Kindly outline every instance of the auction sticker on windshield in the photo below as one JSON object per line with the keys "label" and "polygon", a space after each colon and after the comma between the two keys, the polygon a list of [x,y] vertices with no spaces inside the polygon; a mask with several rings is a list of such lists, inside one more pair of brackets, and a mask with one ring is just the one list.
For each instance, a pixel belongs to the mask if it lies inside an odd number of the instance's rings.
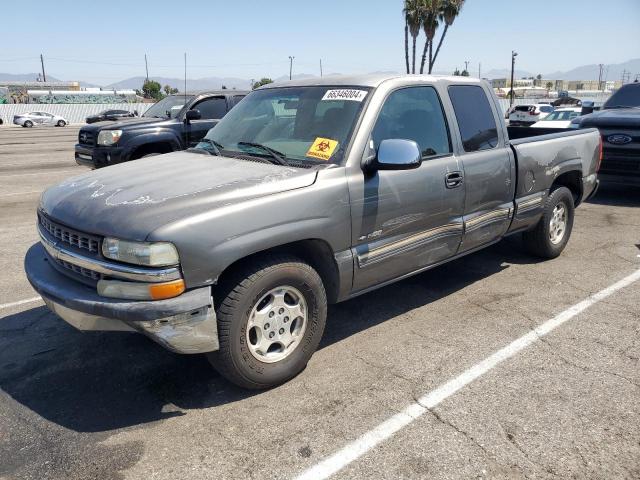
{"label": "auction sticker on windshield", "polygon": [[333,90],[328,90],[325,94],[322,99],[323,101],[330,100],[342,100],[351,101],[362,102],[366,96],[368,92],[364,90],[350,89],[335,89]]}
{"label": "auction sticker on windshield", "polygon": [[307,152],[305,156],[313,157],[324,161],[328,161],[330,159],[338,145],[338,141],[330,139],[317,137]]}

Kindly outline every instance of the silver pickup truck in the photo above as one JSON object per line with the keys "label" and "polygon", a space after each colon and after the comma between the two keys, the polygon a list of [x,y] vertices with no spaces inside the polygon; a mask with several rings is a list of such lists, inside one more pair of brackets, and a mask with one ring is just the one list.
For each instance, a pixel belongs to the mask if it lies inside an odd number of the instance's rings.
{"label": "silver pickup truck", "polygon": [[129,330],[141,332],[171,350],[182,353],[206,353],[215,367],[228,379],[246,388],[264,388],[281,383],[300,373],[319,344],[324,329],[328,303],[343,301],[486,247],[520,231],[528,250],[539,257],[554,258],[562,252],[571,234],[575,207],[595,192],[601,148],[597,129],[579,130],[536,136],[535,129],[505,127],[497,100],[486,82],[460,77],[375,75],[298,81],[264,87],[249,94],[194,148],[80,174],[46,190],[39,201],[37,223],[41,241],[30,248],[24,261],[27,277],[52,311],[80,330]]}

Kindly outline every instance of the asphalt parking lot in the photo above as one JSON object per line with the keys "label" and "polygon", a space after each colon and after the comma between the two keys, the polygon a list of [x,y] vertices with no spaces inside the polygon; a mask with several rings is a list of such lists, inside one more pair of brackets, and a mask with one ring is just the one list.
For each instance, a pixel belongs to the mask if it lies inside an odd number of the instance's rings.
{"label": "asphalt parking lot", "polygon": [[28,129],[5,127],[0,128],[0,461],[1,479],[242,479],[293,478],[307,471],[307,478],[323,478],[313,468],[337,452],[347,459],[372,431],[428,394],[560,313],[570,312],[567,321],[410,420],[394,434],[359,451],[333,478],[594,478],[640,478],[640,280],[628,283],[583,309],[567,309],[640,270],[640,190],[604,186],[594,200],[578,208],[571,242],[561,257],[544,263],[523,253],[518,238],[511,238],[481,252],[331,308],[323,342],[304,372],[286,385],[264,392],[250,392],[234,387],[215,374],[203,356],[180,356],[166,351],[141,335],[125,333],[80,333],[51,314],[36,297],[23,274],[22,259],[29,246],[36,242],[35,210],[40,192],[48,185],[87,170],[72,160],[77,127]]}

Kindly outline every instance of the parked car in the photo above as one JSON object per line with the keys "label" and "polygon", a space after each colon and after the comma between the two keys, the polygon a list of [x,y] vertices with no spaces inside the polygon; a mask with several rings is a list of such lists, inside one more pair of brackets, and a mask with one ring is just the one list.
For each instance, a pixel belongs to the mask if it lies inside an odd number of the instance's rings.
{"label": "parked car", "polygon": [[[423,77],[380,74],[360,77],[325,77],[266,86],[251,93],[189,151],[175,152],[78,175],[44,191],[37,212],[41,242],[30,248],[24,261],[28,279],[49,307],[64,319],[81,330],[132,330],[143,333],[173,351],[183,353],[206,353],[214,366],[228,379],[246,388],[266,388],[289,380],[304,368],[323,336],[328,304],[345,300],[492,245],[507,235],[522,232],[527,250],[545,259],[559,256],[569,240],[574,220],[574,208],[596,191],[600,138],[597,130],[574,130],[541,136],[528,127],[506,128],[494,92],[484,81],[461,77]],[[510,141],[509,131],[518,132],[519,140]]]}
{"label": "parked car", "polygon": [[111,109],[113,110],[104,110],[94,115],[88,116],[86,119],[86,123],[90,124],[102,121],[115,121],[128,118],[132,118],[136,116],[136,113],[125,110]]}
{"label": "parked car", "polygon": [[553,111],[553,112],[547,115],[544,119],[535,123],[530,127],[537,128],[569,128],[572,119],[580,116],[582,108],[560,108]]}
{"label": "parked car", "polygon": [[44,112],[39,111],[37,112],[33,112],[15,115],[13,119],[14,124],[29,128],[38,125],[47,125],[61,127],[65,127],[69,122],[64,117]]}
{"label": "parked car", "polygon": [[554,110],[554,107],[548,104],[536,104],[532,105],[516,105],[509,115],[509,126],[529,126],[538,121],[543,119]]}
{"label": "parked car", "polygon": [[571,124],[571,128],[598,128],[603,138],[603,157],[601,171],[603,181],[640,186],[640,83],[634,82],[622,86],[606,101],[600,110],[574,119]]}
{"label": "parked car", "polygon": [[99,168],[144,157],[185,149],[196,145],[215,124],[248,93],[234,89],[194,94],[167,96],[148,109],[141,117],[112,123],[98,123],[85,126],[80,129],[75,150],[75,159],[78,164]]}
{"label": "parked car", "polygon": [[0,125],[2,125],[4,123],[2,117],[0,117]]}

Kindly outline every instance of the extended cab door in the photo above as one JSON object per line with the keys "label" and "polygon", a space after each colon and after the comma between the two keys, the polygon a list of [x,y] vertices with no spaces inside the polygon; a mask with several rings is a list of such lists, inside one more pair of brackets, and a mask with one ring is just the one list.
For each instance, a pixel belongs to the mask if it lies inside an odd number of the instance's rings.
{"label": "extended cab door", "polygon": [[492,242],[502,237],[508,228],[513,212],[513,203],[515,187],[515,161],[503,128],[497,122],[497,113],[496,105],[489,101],[487,90],[478,85],[452,85],[447,88],[454,111],[459,138],[460,158],[462,163],[466,196],[464,210],[464,233],[460,253]]}
{"label": "extended cab door", "polygon": [[354,292],[421,269],[455,255],[461,240],[463,228],[462,218],[464,201],[464,185],[455,181],[461,172],[461,167],[453,154],[448,127],[438,93],[434,87],[420,85],[393,90],[385,100],[371,134],[370,149],[375,152],[383,139],[407,139],[416,141],[422,153],[422,164],[418,169],[364,173],[351,179],[349,184],[353,224],[352,231],[352,243],[356,260],[354,276]]}
{"label": "extended cab door", "polygon": [[187,148],[195,146],[207,133],[226,114],[229,109],[226,96],[216,96],[207,98],[196,103],[191,108],[191,110],[198,110],[202,117],[198,120],[193,120],[186,124],[184,130],[184,140]]}

